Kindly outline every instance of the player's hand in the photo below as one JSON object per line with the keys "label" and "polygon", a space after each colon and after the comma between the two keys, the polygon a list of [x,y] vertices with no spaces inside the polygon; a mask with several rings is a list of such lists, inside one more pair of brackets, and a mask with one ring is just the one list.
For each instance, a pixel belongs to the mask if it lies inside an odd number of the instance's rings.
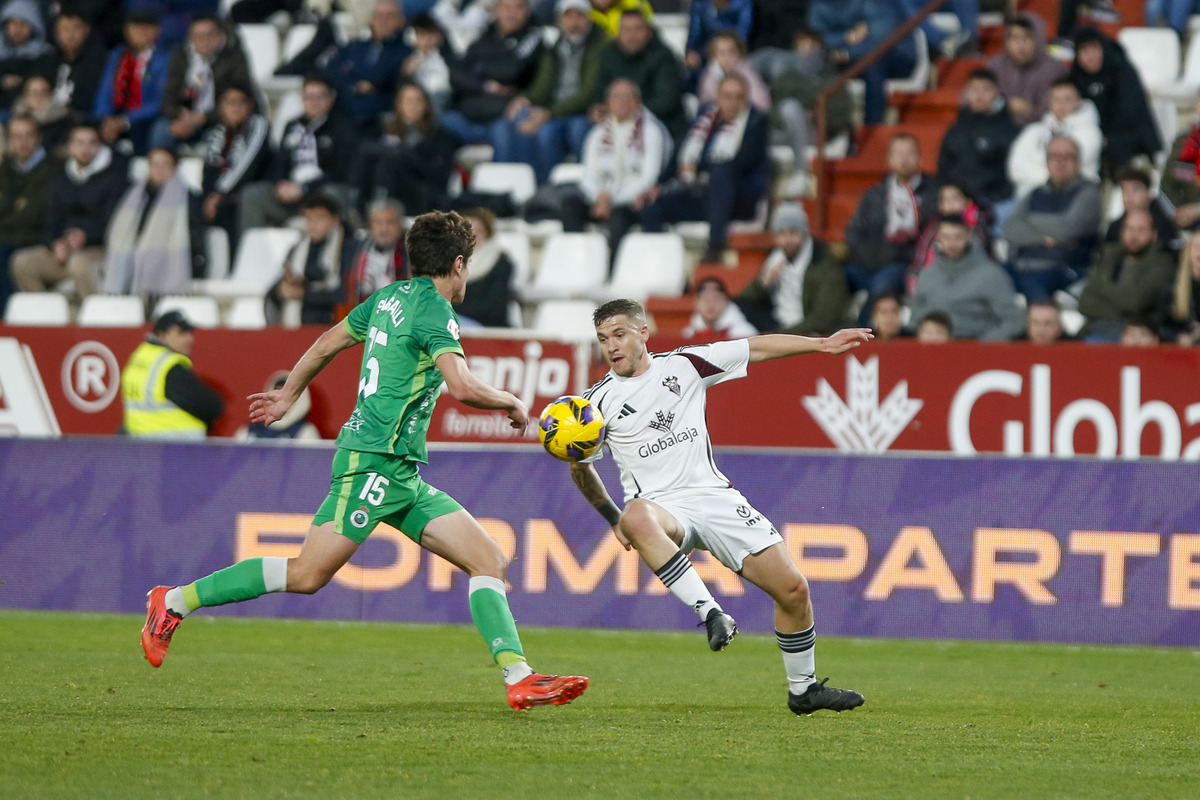
{"label": "player's hand", "polygon": [[874,338],[874,334],[868,328],[851,328],[841,330],[823,340],[822,351],[829,354],[840,354],[858,347]]}
{"label": "player's hand", "polygon": [[530,422],[528,409],[523,402],[516,398],[516,404],[512,407],[508,409],[507,414],[510,420],[511,427],[523,434],[527,428]]}
{"label": "player's hand", "polygon": [[261,423],[268,425],[282,418],[294,402],[285,396],[282,390],[273,390],[268,392],[249,395],[247,399],[251,401],[249,412],[250,423]]}
{"label": "player's hand", "polygon": [[619,524],[611,527],[613,534],[626,551],[629,551],[633,549],[632,545],[622,532]]}

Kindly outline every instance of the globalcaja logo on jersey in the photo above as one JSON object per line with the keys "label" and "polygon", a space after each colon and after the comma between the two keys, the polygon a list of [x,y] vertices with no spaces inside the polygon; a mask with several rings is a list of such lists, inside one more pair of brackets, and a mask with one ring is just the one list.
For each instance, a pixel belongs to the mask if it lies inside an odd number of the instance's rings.
{"label": "globalcaja logo on jersey", "polygon": [[640,457],[645,458],[669,448],[681,442],[694,441],[699,435],[699,431],[694,427],[677,432],[672,432],[670,428],[675,418],[674,412],[665,414],[660,410],[655,413],[655,419],[649,423],[650,427],[663,432],[668,435],[653,442],[641,446],[637,452]]}
{"label": "globalcaja logo on jersey", "polygon": [[663,380],[662,385],[665,387],[677,396],[681,396],[681,389],[678,380],[675,376],[669,376]]}
{"label": "globalcaja logo on jersey", "polygon": [[674,420],[674,413],[664,414],[661,410],[656,412],[656,418],[649,423],[650,427],[665,433],[669,433]]}

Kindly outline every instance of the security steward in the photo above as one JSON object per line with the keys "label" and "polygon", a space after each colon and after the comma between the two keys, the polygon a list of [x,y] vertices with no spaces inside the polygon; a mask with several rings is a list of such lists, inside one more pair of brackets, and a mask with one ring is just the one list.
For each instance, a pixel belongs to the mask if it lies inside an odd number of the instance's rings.
{"label": "security steward", "polygon": [[203,439],[206,435],[207,429],[223,412],[224,402],[220,395],[194,373],[190,356],[194,343],[193,325],[180,311],[168,311],[158,318],[146,340],[133,352],[122,373],[121,386],[124,409],[123,433],[130,436],[165,439]]}

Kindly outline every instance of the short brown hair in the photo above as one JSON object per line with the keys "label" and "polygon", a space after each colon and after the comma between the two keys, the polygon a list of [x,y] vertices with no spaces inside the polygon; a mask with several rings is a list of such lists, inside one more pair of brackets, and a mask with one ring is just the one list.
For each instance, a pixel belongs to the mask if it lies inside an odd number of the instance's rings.
{"label": "short brown hair", "polygon": [[475,238],[470,222],[458,212],[431,211],[417,217],[405,235],[405,244],[412,266],[413,276],[444,277],[450,274],[456,259],[461,256],[468,261],[474,252]]}
{"label": "short brown hair", "polygon": [[628,299],[616,299],[607,302],[598,307],[593,314],[593,323],[595,327],[616,316],[624,315],[631,320],[641,324],[646,324],[646,317],[645,310],[641,303]]}

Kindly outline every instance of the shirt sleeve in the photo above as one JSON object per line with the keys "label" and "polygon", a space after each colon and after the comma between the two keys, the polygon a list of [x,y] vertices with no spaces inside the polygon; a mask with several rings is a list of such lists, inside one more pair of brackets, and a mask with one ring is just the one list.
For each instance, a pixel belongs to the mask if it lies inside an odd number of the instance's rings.
{"label": "shirt sleeve", "polygon": [[359,342],[365,341],[369,328],[369,321],[375,305],[373,296],[356,306],[346,317],[343,321],[343,325],[352,338]]}
{"label": "shirt sleeve", "polygon": [[746,376],[749,362],[749,345],[746,338],[703,345],[685,346],[675,352],[676,356],[687,359],[695,369],[706,386],[713,386],[726,381],[738,379]]}
{"label": "shirt sleeve", "polygon": [[460,330],[457,316],[449,304],[435,305],[426,312],[415,322],[413,330],[419,346],[433,361],[446,352],[454,352],[465,356],[459,340]]}

